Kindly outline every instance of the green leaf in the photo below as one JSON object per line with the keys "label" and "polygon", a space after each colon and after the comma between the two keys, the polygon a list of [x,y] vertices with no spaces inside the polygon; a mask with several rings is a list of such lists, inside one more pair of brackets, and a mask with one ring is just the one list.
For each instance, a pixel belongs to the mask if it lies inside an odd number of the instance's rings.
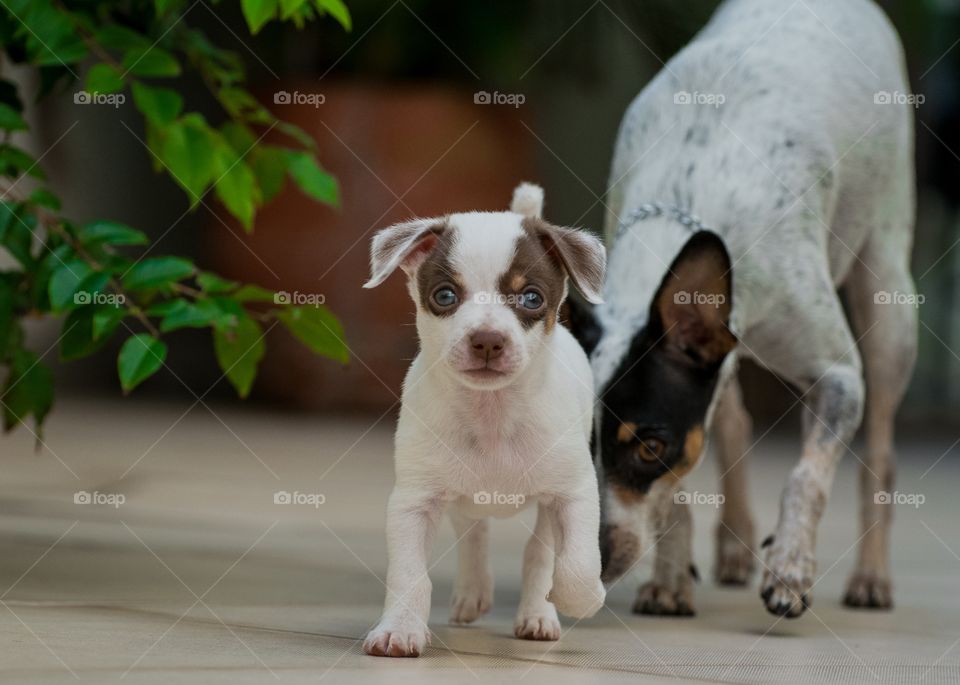
{"label": "green leaf", "polygon": [[24,266],[30,268],[34,262],[31,252],[34,234],[33,230],[36,225],[36,216],[32,214],[22,215],[22,207],[8,202],[0,202],[0,244],[4,247]]}
{"label": "green leaf", "polygon": [[15,295],[14,286],[6,279],[0,279],[0,358],[6,359],[7,352],[10,348],[12,333],[16,325],[16,321],[14,317],[14,305]]}
{"label": "green leaf", "polygon": [[276,316],[290,331],[296,337],[315,353],[346,363],[349,357],[341,324],[333,314],[323,305],[291,307],[275,311]]}
{"label": "green leaf", "polygon": [[45,175],[42,169],[34,158],[23,150],[7,144],[2,144],[0,147],[0,174],[13,177],[19,176],[22,172],[30,176],[43,180]]}
{"label": "green leaf", "polygon": [[32,203],[55,212],[60,210],[61,206],[59,198],[51,192],[43,188],[36,188],[31,194],[29,200]]}
{"label": "green leaf", "polygon": [[48,286],[48,293],[51,306],[54,311],[61,311],[73,308],[82,302],[75,301],[75,296],[80,288],[81,283],[95,271],[84,261],[79,259],[71,259],[57,268],[53,273]]}
{"label": "green leaf", "polygon": [[92,319],[92,339],[96,341],[101,339],[106,340],[114,333],[122,320],[128,313],[125,307],[120,306],[102,305],[95,309]]}
{"label": "green leaf", "polygon": [[167,313],[161,323],[160,328],[161,332],[168,332],[186,327],[199,328],[210,326],[217,328],[235,326],[238,318],[233,314],[224,312],[213,300],[202,298],[191,303],[184,300],[176,300],[180,304]]}
{"label": "green leaf", "polygon": [[7,104],[0,103],[0,129],[12,131],[23,130],[27,130],[27,124],[16,110]]}
{"label": "green leaf", "polygon": [[[87,305],[77,308],[70,312],[64,321],[63,330],[60,341],[60,358],[65,361],[74,360],[89,356],[104,346],[109,339],[109,334],[116,329],[125,310],[122,308],[109,305]],[[104,316],[110,317],[110,323],[104,327]],[[97,334],[97,326],[96,321],[99,316],[100,320],[99,336]]]}
{"label": "green leaf", "polygon": [[174,77],[180,75],[181,71],[179,63],[172,54],[158,47],[153,47],[134,49],[127,52],[124,57],[122,63],[124,68],[134,75],[140,77]]}
{"label": "green leaf", "polygon": [[78,232],[78,238],[82,244],[90,246],[104,244],[119,246],[126,245],[143,245],[148,243],[148,239],[145,234],[121,223],[110,221],[95,221],[82,226]]}
{"label": "green leaf", "polygon": [[276,292],[254,285],[244,285],[232,295],[233,299],[239,302],[276,302]]}
{"label": "green leaf", "polygon": [[214,330],[214,347],[218,364],[241,398],[247,398],[256,375],[258,364],[265,354],[266,346],[260,325],[244,313],[237,317],[237,325],[231,328]]}
{"label": "green leaf", "polygon": [[163,257],[147,258],[134,265],[126,274],[123,279],[123,284],[126,289],[133,290],[149,289],[163,287],[192,275],[196,269],[190,260],[177,257]]}
{"label": "green leaf", "polygon": [[166,357],[167,347],[165,343],[149,334],[137,334],[127,339],[122,346],[117,359],[118,372],[123,390],[126,394],[160,369]]}
{"label": "green leaf", "polygon": [[189,116],[173,123],[163,131],[162,150],[155,151],[167,166],[172,177],[187,193],[192,204],[196,205],[210,183],[215,179],[216,169],[214,152],[217,141],[213,132],[199,115]]}
{"label": "green leaf", "polygon": [[284,20],[288,19],[302,7],[308,0],[279,0],[280,8],[280,18]]}
{"label": "green leaf", "polygon": [[2,397],[4,420],[4,429],[8,431],[26,419],[29,415],[33,415],[37,426],[41,425],[53,405],[53,375],[50,369],[39,361],[37,355],[25,349],[19,349],[14,352]]}
{"label": "green leaf", "polygon": [[241,159],[236,159],[233,154],[223,153],[221,160],[222,170],[221,175],[216,184],[216,195],[232,215],[237,218],[248,232],[252,229],[257,198],[259,197],[254,174],[249,165]]}
{"label": "green leaf", "polygon": [[110,65],[101,63],[95,65],[88,70],[85,83],[85,90],[90,93],[110,94],[122,90],[124,86],[124,82],[122,74]]}
{"label": "green leaf", "polygon": [[339,194],[337,181],[334,177],[321,169],[312,155],[304,152],[287,151],[288,169],[291,176],[304,193],[321,202],[335,206],[339,206]]}
{"label": "green leaf", "polygon": [[259,145],[251,153],[251,159],[252,167],[263,196],[263,202],[268,202],[276,196],[282,190],[285,180],[287,169],[287,155],[284,149],[278,147]]}
{"label": "green leaf", "polygon": [[345,30],[351,31],[352,27],[351,17],[347,8],[341,0],[315,0],[315,3],[318,8],[328,13],[342,25]]}
{"label": "green leaf", "polygon": [[130,50],[145,49],[149,47],[150,42],[143,34],[118,24],[110,23],[97,30],[95,34],[97,42],[106,49],[125,52]]}
{"label": "green leaf", "polygon": [[179,6],[183,4],[184,0],[155,0],[155,4],[158,15],[165,14],[171,9]]}
{"label": "green leaf", "polygon": [[196,278],[198,286],[206,293],[217,294],[229,292],[237,288],[239,284],[237,282],[225,279],[215,274],[208,272],[201,272]]}
{"label": "green leaf", "polygon": [[179,116],[183,103],[182,97],[175,91],[171,89],[148,86],[140,82],[135,81],[132,85],[132,93],[135,104],[144,116],[155,126],[164,127],[172,123]]}
{"label": "green leaf", "polygon": [[241,0],[241,4],[244,16],[252,34],[257,34],[262,27],[276,14],[277,8],[277,0]]}

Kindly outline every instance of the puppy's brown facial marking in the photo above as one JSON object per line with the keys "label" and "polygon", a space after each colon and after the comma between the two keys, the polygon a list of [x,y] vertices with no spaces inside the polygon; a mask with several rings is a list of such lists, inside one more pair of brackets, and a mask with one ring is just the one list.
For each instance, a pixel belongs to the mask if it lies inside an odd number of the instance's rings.
{"label": "puppy's brown facial marking", "polygon": [[[445,317],[453,315],[461,303],[465,294],[460,274],[455,271],[450,260],[456,233],[439,224],[436,230],[426,240],[435,241],[427,247],[431,252],[417,271],[417,287],[421,306],[436,316]],[[455,297],[452,301],[444,297],[445,293],[440,292],[446,289],[452,290]]]}
{"label": "puppy's brown facial marking", "polygon": [[525,219],[522,224],[523,234],[518,238],[514,257],[511,263],[499,280],[498,290],[513,306],[514,311],[522,326],[526,329],[541,321],[545,322],[546,332],[551,331],[557,320],[559,307],[563,300],[566,272],[550,255],[539,235],[538,228],[543,222],[537,219]]}

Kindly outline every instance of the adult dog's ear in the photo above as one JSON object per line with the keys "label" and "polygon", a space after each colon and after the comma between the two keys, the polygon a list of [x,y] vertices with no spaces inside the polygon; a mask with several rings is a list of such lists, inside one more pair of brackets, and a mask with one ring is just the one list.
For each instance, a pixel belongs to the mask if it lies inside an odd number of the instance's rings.
{"label": "adult dog's ear", "polygon": [[736,344],[737,340],[729,328],[732,299],[732,275],[730,258],[720,237],[711,231],[700,231],[690,238],[672,264],[653,301],[650,320],[659,324],[666,344],[698,365],[712,366],[720,363]]}
{"label": "adult dog's ear", "polygon": [[440,237],[448,228],[443,219],[417,219],[393,225],[379,231],[374,237],[371,247],[371,275],[369,280],[364,284],[363,288],[373,288],[381,283],[398,267],[402,268],[408,275],[413,273],[423,262],[435,246]]}
{"label": "adult dog's ear", "polygon": [[561,266],[587,301],[593,304],[602,304],[602,290],[606,258],[606,249],[600,240],[586,231],[555,226],[535,218],[524,219],[524,226],[537,236],[549,256]]}
{"label": "adult dog's ear", "polygon": [[603,330],[596,317],[594,306],[581,300],[577,295],[571,295],[565,301],[563,306],[566,311],[565,319],[568,327],[588,356],[592,353],[602,336]]}

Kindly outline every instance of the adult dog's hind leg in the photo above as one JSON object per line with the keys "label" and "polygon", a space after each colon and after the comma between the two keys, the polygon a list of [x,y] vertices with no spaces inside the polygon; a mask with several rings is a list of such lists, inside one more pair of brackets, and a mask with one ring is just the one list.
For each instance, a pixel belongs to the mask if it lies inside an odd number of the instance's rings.
{"label": "adult dog's hind leg", "polygon": [[712,420],[713,442],[724,500],[719,521],[715,530],[716,547],[713,573],[717,583],[723,585],[746,585],[755,568],[754,537],[754,528],[748,500],[746,453],[752,433],[752,422],[743,404],[739,381],[733,376],[721,391]]}
{"label": "adult dog's hind leg", "polygon": [[860,490],[861,538],[856,566],[847,583],[843,602],[849,607],[888,608],[893,604],[889,568],[889,538],[894,504],[882,494],[894,491],[894,418],[912,373],[916,353],[917,335],[917,309],[913,300],[914,288],[906,263],[908,250],[893,255],[886,242],[879,250],[868,245],[862,256],[863,261],[855,264],[845,288],[854,331],[860,338],[859,344],[865,372],[867,398],[865,423],[867,451],[861,455]]}
{"label": "adult dog's hind leg", "polygon": [[451,507],[449,514],[457,538],[458,570],[451,601],[450,623],[470,623],[489,611],[493,600],[493,575],[488,556],[489,528],[487,519],[468,519]]}

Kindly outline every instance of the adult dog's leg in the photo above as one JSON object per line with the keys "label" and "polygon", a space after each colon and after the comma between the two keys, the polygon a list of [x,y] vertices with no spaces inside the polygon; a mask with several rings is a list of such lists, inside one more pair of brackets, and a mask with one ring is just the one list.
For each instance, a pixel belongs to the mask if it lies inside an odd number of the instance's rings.
{"label": "adult dog's leg", "polygon": [[451,601],[450,622],[455,623],[470,623],[489,611],[493,600],[493,575],[488,556],[489,528],[487,519],[478,520],[465,517],[451,507],[449,513],[458,542],[458,570]]}
{"label": "adult dog's leg", "polygon": [[388,556],[387,591],[384,610],[380,622],[366,637],[363,646],[366,653],[378,656],[417,657],[429,642],[428,622],[432,585],[428,576],[427,561],[431,545],[443,508],[439,498],[425,499],[422,493],[395,489],[389,499],[387,510],[387,538]]}
{"label": "adult dog's leg", "polygon": [[692,519],[688,503],[672,500],[667,504],[669,511],[658,534],[653,579],[639,587],[633,611],[640,614],[694,616],[693,595],[694,570],[692,564]]}
{"label": "adult dog's leg", "polygon": [[541,640],[559,640],[561,626],[554,605],[546,599],[552,585],[554,562],[553,533],[548,513],[539,505],[535,529],[525,548],[523,563],[523,582],[520,603],[514,625],[515,636],[522,639]]}
{"label": "adult dog's leg", "polygon": [[739,381],[733,376],[722,390],[712,419],[713,441],[724,499],[720,518],[715,531],[716,547],[714,578],[720,585],[746,585],[755,568],[754,538],[754,528],[749,506],[746,470],[747,466],[746,454],[752,434],[752,422],[743,404]]}
{"label": "adult dog's leg", "polygon": [[909,299],[915,292],[906,262],[909,249],[892,255],[889,241],[875,249],[870,243],[861,256],[864,261],[856,263],[846,285],[846,291],[854,331],[860,338],[859,344],[865,372],[867,397],[865,422],[867,449],[861,456],[860,497],[861,539],[857,564],[847,583],[844,604],[853,607],[888,608],[892,606],[888,548],[893,505],[881,492],[890,493],[894,488],[894,467],[893,432],[895,415],[912,373],[916,353],[917,335],[917,308]]}
{"label": "adult dog's leg", "polygon": [[[771,368],[801,389],[805,409],[801,458],[790,474],[781,499],[780,514],[774,537],[768,546],[761,588],[761,596],[767,609],[774,614],[790,617],[800,616],[812,600],[810,591],[814,580],[816,531],[830,491],[837,464],[858,429],[862,415],[864,391],[859,353],[824,265],[820,274],[809,274],[795,290],[793,300],[783,302],[782,321],[766,331],[766,350]],[[785,329],[783,321],[789,322],[790,328]]]}

